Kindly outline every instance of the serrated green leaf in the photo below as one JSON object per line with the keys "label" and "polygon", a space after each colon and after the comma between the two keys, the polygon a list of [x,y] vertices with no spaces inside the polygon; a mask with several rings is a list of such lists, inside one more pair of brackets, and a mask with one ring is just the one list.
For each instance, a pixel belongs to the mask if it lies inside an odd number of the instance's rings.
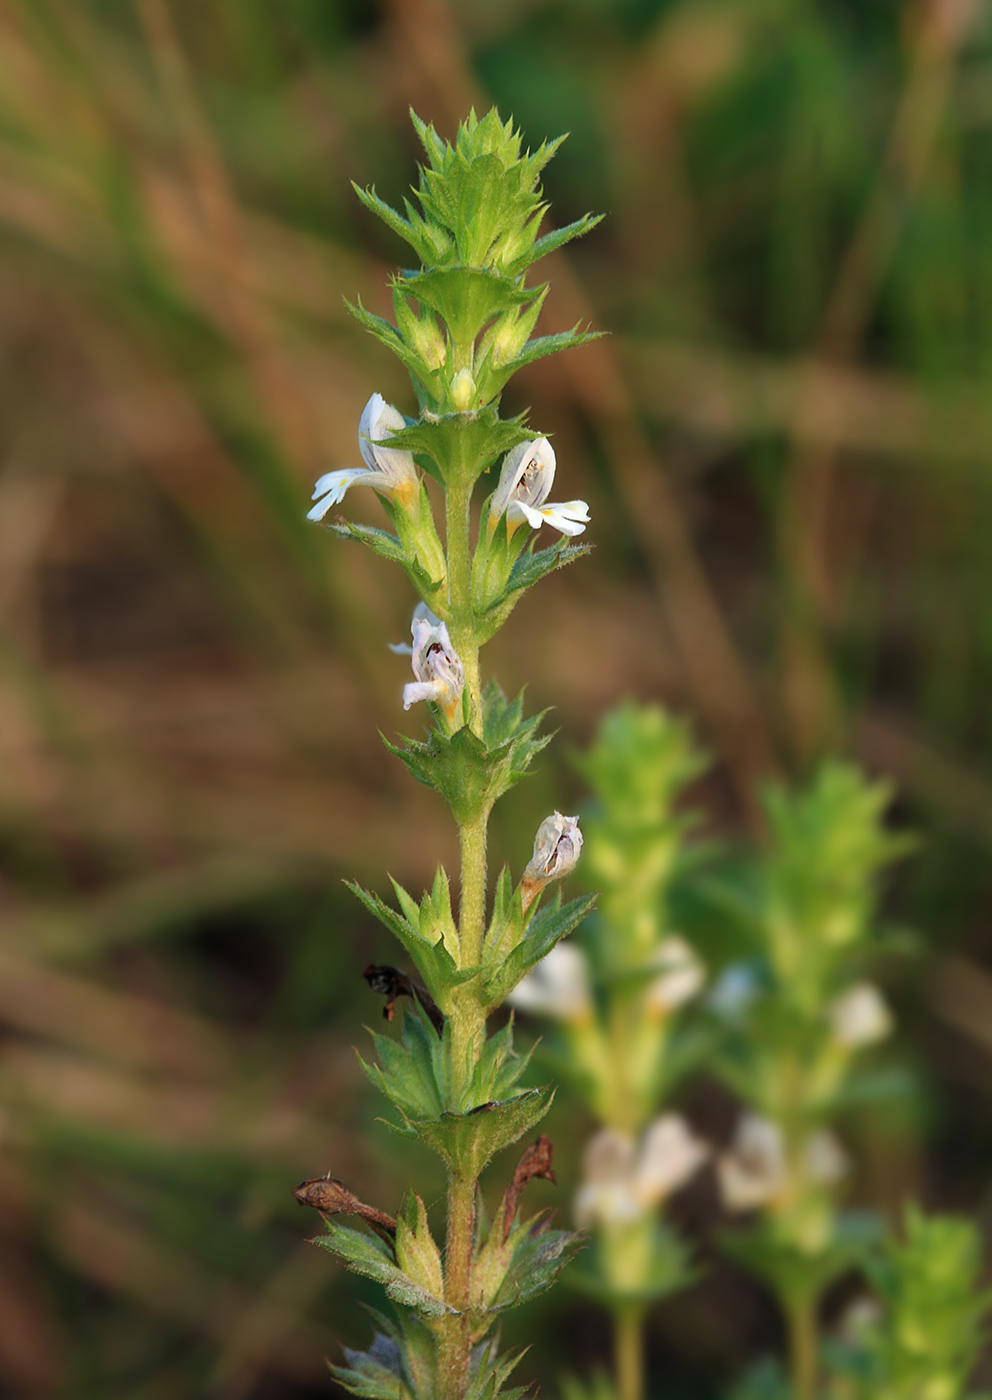
{"label": "serrated green leaf", "polygon": [[498,877],[494,894],[492,914],[485,938],[483,956],[486,967],[500,962],[507,951],[521,941],[523,929],[523,914],[520,890],[514,885],[508,866],[504,866]]}
{"label": "serrated green leaf", "polygon": [[[442,1012],[446,1012],[449,1006],[451,989],[477,975],[478,968],[459,969],[447,949],[441,937],[433,947],[420,933],[420,908],[406,891],[402,892],[409,904],[410,917],[406,918],[392,909],[377,895],[350,881],[345,881],[346,886],[355,894],[372,915],[394,934],[412,959],[428,992]],[[388,748],[394,747],[384,740]],[[398,892],[401,888],[393,882]]]}
{"label": "serrated green leaf", "polygon": [[500,630],[525,591],[551,573],[566,566],[591,552],[592,545],[569,545],[563,540],[541,551],[532,552],[528,549],[519,556],[510,570],[505,586],[478,619],[481,639],[488,640]]}
{"label": "serrated green leaf", "polygon": [[354,319],[397,356],[422,390],[428,406],[435,407],[443,401],[444,383],[440,374],[426,363],[416,349],[405,341],[396,326],[365,308],[360,300],[355,304],[345,299],[345,306]]}
{"label": "serrated green leaf", "polygon": [[404,1126],[439,1154],[454,1173],[468,1179],[476,1179],[494,1154],[513,1143],[537,1124],[549,1109],[554,1096],[553,1087],[528,1090],[508,1101],[485,1103],[468,1113],[447,1113],[434,1120],[408,1121]]}
{"label": "serrated green leaf", "polygon": [[547,1212],[516,1225],[504,1241],[502,1237],[503,1213],[497,1211],[493,1229],[477,1252],[472,1273],[474,1296],[472,1310],[482,1317],[518,1306],[552,1286],[566,1263],[585,1242],[584,1236],[572,1232],[550,1230],[547,1225]]}
{"label": "serrated green leaf", "polygon": [[393,1261],[392,1252],[384,1241],[339,1224],[334,1219],[324,1219],[326,1235],[314,1238],[311,1242],[331,1252],[349,1269],[383,1284],[389,1297],[394,1301],[427,1317],[438,1317],[455,1312],[443,1301],[412,1281]]}
{"label": "serrated green leaf", "polygon": [[529,266],[543,257],[553,252],[575,238],[583,236],[597,226],[605,216],[587,214],[567,226],[553,231],[534,242],[532,254],[528,261]]}
{"label": "serrated green leaf", "polygon": [[537,913],[526,926],[522,941],[486,976],[483,992],[488,1006],[493,1007],[501,1005],[514,987],[561,939],[573,931],[593,908],[598,895],[580,897],[560,908],[560,894],[556,894],[554,902]]}
{"label": "serrated green leaf", "polygon": [[397,1264],[408,1277],[432,1296],[440,1298],[444,1290],[443,1272],[440,1253],[431,1233],[424,1204],[419,1195],[410,1191],[397,1216],[397,1230],[395,1246]]}
{"label": "serrated green leaf", "polygon": [[386,531],[368,525],[345,521],[325,522],[325,527],[340,538],[355,540],[365,545],[381,556],[406,567],[408,563],[407,555],[400,540]]}

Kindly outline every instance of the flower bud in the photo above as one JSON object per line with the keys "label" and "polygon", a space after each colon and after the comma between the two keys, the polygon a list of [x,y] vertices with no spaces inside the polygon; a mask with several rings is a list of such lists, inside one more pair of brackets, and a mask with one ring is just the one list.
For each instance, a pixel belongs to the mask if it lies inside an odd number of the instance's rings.
{"label": "flower bud", "polygon": [[504,314],[496,324],[492,340],[492,363],[495,368],[500,368],[514,360],[520,352],[529,337],[530,329],[527,320],[521,317],[515,307]]}
{"label": "flower bud", "polygon": [[478,392],[476,383],[471,373],[467,368],[463,368],[454,377],[450,386],[450,395],[453,406],[459,412],[467,412],[475,407]]}
{"label": "flower bud", "polygon": [[407,344],[412,348],[428,370],[436,370],[445,363],[447,356],[447,346],[436,319],[432,312],[425,309],[423,315],[418,317],[401,287],[394,287],[394,306],[398,328]]}
{"label": "flower bud", "polygon": [[524,911],[545,885],[568,875],[575,867],[581,850],[583,839],[578,827],[578,817],[566,817],[556,811],[541,823],[535,838],[533,856],[524,873],[521,885]]}
{"label": "flower bud", "polygon": [[416,322],[412,334],[412,341],[417,352],[429,369],[438,369],[445,364],[447,357],[447,344],[434,317],[429,313]]}

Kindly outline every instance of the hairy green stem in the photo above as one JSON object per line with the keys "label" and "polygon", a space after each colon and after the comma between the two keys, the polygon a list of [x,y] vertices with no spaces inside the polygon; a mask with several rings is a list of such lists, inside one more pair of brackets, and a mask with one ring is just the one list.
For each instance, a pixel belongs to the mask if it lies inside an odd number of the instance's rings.
{"label": "hairy green stem", "polygon": [[481,737],[481,686],[478,656],[479,652],[471,588],[471,509],[472,484],[465,474],[456,473],[446,486],[446,546],[448,566],[450,615],[449,631],[453,647],[463,663],[470,703],[470,725]]}
{"label": "hairy green stem", "polygon": [[[481,735],[482,720],[478,646],[471,595],[470,482],[466,473],[448,483],[446,499],[446,531],[452,644],[464,664],[470,704],[470,726]],[[459,928],[460,968],[476,966],[481,962],[486,910],[486,841],[489,806],[460,826],[461,868]],[[470,1304],[476,1180],[449,1171],[445,1263],[445,1301],[464,1314]],[[461,997],[456,992],[450,1011],[452,1088],[456,1097],[464,1088],[481,1053],[485,1037],[485,1016],[469,985]],[[462,1400],[469,1383],[471,1344],[467,1318],[446,1318],[439,1331],[439,1381],[442,1400]]]}
{"label": "hairy green stem", "polygon": [[616,1389],[618,1400],[643,1400],[644,1390],[644,1310],[637,1307],[623,1307],[614,1314],[614,1346]]}

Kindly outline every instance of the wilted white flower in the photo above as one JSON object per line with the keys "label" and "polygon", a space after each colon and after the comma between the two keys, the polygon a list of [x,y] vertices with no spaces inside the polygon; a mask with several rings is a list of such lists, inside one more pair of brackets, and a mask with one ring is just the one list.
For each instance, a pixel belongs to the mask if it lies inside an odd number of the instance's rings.
{"label": "wilted white flower", "polygon": [[[718,1181],[725,1209],[732,1212],[749,1211],[775,1202],[785,1195],[790,1185],[783,1133],[778,1125],[758,1115],[746,1113],[740,1120],[731,1150],[720,1156],[717,1162]],[[812,1135],[805,1147],[806,1170],[811,1183],[829,1185],[837,1181],[847,1170],[847,1158],[836,1139],[829,1132],[821,1131]]]}
{"label": "wilted white flower", "polygon": [[395,407],[386,403],[380,394],[376,393],[369,399],[361,416],[359,428],[359,448],[366,467],[340,469],[322,475],[315,484],[312,499],[317,502],[308,513],[308,520],[320,521],[330,508],[341,501],[350,487],[355,484],[371,486],[382,492],[394,492],[402,501],[409,502],[419,485],[412,452],[377,445],[406,426],[404,418]]}
{"label": "wilted white flower", "polygon": [[705,983],[705,966],[692,947],[681,937],[674,935],[665,939],[651,961],[652,967],[658,969],[658,975],[647,985],[646,1004],[649,1009],[662,1013],[672,1011],[695,997]]}
{"label": "wilted white flower", "polygon": [[578,816],[567,817],[556,811],[541,823],[536,834],[532,858],[524,872],[521,883],[522,904],[525,911],[536,896],[546,884],[565,877],[573,870],[578,860],[583,841],[582,834],[578,827]]}
{"label": "wilted white flower", "polygon": [[583,1180],[575,1199],[574,1210],[576,1222],[582,1229],[597,1224],[622,1224],[635,1221],[688,1181],[708,1158],[710,1149],[692,1131],[680,1114],[665,1114],[650,1124],[639,1145],[629,1136],[611,1128],[602,1129],[588,1142],[583,1159]]}
{"label": "wilted white flower", "polygon": [[556,466],[555,454],[547,438],[542,438],[520,444],[507,453],[502,465],[499,483],[490,503],[489,526],[490,533],[505,512],[509,534],[525,522],[536,530],[546,523],[569,537],[582,534],[590,518],[585,501],[545,504],[553,484]]}
{"label": "wilted white flower", "polygon": [[845,1048],[853,1049],[873,1043],[886,1037],[892,1028],[892,1017],[888,1006],[876,987],[870,983],[864,982],[855,985],[835,1000],[827,1010],[835,1040]]}
{"label": "wilted white flower", "polygon": [[556,811],[542,822],[536,834],[532,858],[524,873],[524,879],[548,881],[562,878],[573,870],[577,862],[583,842],[582,834],[578,827],[578,816],[567,817]]}
{"label": "wilted white flower", "polygon": [[546,1015],[565,1021],[585,1020],[592,1013],[592,1007],[587,960],[581,949],[570,943],[560,942],[534,967],[510,993],[507,999],[515,1009]]}
{"label": "wilted white flower", "polygon": [[706,1002],[711,1011],[725,1021],[734,1021],[741,1017],[758,995],[759,983],[755,972],[745,964],[735,964],[726,968],[715,981],[707,997]]}
{"label": "wilted white flower", "polygon": [[436,617],[421,603],[414,612],[411,629],[412,635],[411,662],[416,681],[406,684],[403,693],[404,710],[422,699],[441,705],[450,723],[460,700],[465,683],[464,666],[451,646],[447,625]]}

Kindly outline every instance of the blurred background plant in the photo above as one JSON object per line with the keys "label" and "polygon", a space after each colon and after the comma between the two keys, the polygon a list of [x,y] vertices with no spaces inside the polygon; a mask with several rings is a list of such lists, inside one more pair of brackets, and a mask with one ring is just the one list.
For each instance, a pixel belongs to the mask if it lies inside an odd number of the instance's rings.
{"label": "blurred background plant", "polygon": [[[992,757],[983,683],[992,663],[988,377],[992,363],[992,33],[978,0],[513,0],[297,0],[196,5],[189,0],[5,0],[0,6],[0,694],[2,921],[0,948],[0,1389],[19,1397],[297,1396],[328,1393],[323,1357],[362,1328],[352,1293],[300,1239],[306,1227],[286,1188],[325,1164],[386,1202],[398,1181],[387,1139],[350,1131],[369,1112],[352,1047],[379,1011],[359,972],[388,946],[339,886],[344,873],[377,880],[384,847],[401,882],[425,884],[452,843],[441,802],[411,786],[374,737],[393,728],[405,669],[376,640],[408,633],[410,591],[356,550],[326,548],[304,518],[313,479],[355,461],[354,427],[370,386],[409,410],[404,374],[346,317],[344,295],[386,315],[394,246],[351,194],[352,177],[400,200],[416,153],[407,105],[449,136],[470,106],[511,109],[529,144],[572,130],[546,181],[558,222],[606,208],[608,222],[555,266],[540,328],[591,321],[612,337],[518,376],[505,411],[531,406],[597,523],[593,561],[548,583],[538,612],[524,605],[492,651],[505,690],[529,681],[533,709],[554,702],[565,734],[584,744],[599,713],[629,693],[689,712],[714,763],[694,800],[719,834],[756,826],[755,777],[793,774],[828,746],[896,780],[899,822],[924,838],[891,887],[890,915],[923,932],[926,950],[893,990],[917,1090],[851,1122],[859,1198],[891,1218],[907,1194],[970,1211],[983,1199],[992,1151],[989,932]],[[710,1397],[754,1354],[778,1345],[778,1322],[759,1291],[714,1260],[704,1283],[652,1315],[648,1352],[675,1396]],[[530,1375],[592,1366],[609,1348],[597,1309],[576,1312],[563,1290],[544,1305]],[[584,785],[551,756],[500,813],[495,841],[525,862],[534,826],[549,809],[576,810]],[[560,1109],[552,1127],[564,1200],[575,1186],[585,1129]],[[729,1102],[703,1084],[690,1121],[733,1130]]]}
{"label": "blurred background plant", "polygon": [[707,973],[697,953],[671,925],[669,887],[691,864],[683,845],[691,820],[673,809],[682,790],[706,766],[686,728],[659,707],[626,703],[603,717],[593,746],[575,762],[596,802],[583,817],[585,843],[581,874],[588,886],[600,889],[595,913],[585,920],[578,935],[558,945],[510,994],[510,1005],[551,1022],[539,1049],[539,1064],[578,1098],[599,1126],[583,1149],[583,1172],[573,1211],[576,1226],[590,1231],[588,1249],[565,1277],[608,1310],[612,1318],[615,1392],[620,1400],[644,1400],[644,1326],[651,1305],[687,1287],[695,1275],[689,1248],[658,1208],[694,1176],[711,1154],[680,1113],[664,1111],[679,1080],[703,1061],[711,1040],[679,1014],[702,990]]}
{"label": "blurred background plant", "polygon": [[[912,843],[881,826],[890,795],[884,784],[866,782],[856,770],[835,762],[822,766],[804,790],[766,789],[762,797],[769,839],[765,851],[697,884],[718,908],[714,922],[729,939],[738,934],[744,957],[725,968],[710,997],[711,1008],[725,1029],[711,1064],[717,1076],[744,1105],[731,1145],[716,1161],[720,1195],[727,1212],[753,1216],[749,1227],[724,1234],[725,1251],[772,1289],[787,1324],[790,1384],[781,1389],[796,1400],[813,1400],[821,1391],[820,1315],[826,1290],[863,1261],[880,1232],[880,1222],[869,1212],[839,1209],[839,1193],[850,1170],[850,1160],[835,1130],[845,1112],[884,1102],[908,1088],[897,1071],[878,1071],[864,1055],[888,1035],[893,1021],[881,992],[865,976],[887,945],[876,926],[877,873]],[[888,945],[899,947],[899,935],[889,935]]]}

